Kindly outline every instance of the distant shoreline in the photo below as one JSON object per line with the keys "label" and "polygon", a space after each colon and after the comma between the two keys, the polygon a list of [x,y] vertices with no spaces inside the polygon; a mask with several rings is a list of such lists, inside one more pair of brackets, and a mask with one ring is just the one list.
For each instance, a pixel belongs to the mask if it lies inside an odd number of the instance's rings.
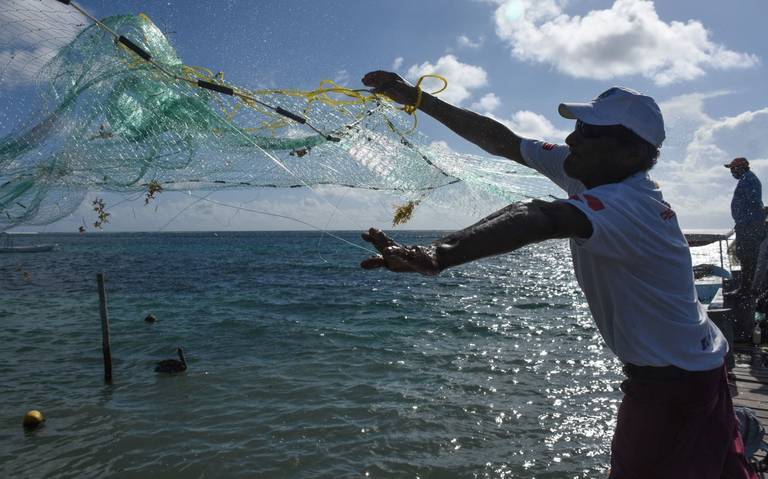
{"label": "distant shoreline", "polygon": [[[61,235],[71,235],[75,236],[84,235],[100,235],[123,234],[204,234],[208,233],[225,234],[264,233],[312,233],[316,234],[333,233],[360,233],[363,231],[358,229],[332,230],[334,229],[321,230],[305,229],[298,229],[294,230],[182,230],[160,231],[133,231],[129,230],[117,231],[87,231],[83,233],[68,231],[48,231],[44,232],[34,231],[7,231],[11,234]],[[397,232],[410,233],[425,233],[451,231],[447,229],[406,229],[398,228],[393,230]]]}

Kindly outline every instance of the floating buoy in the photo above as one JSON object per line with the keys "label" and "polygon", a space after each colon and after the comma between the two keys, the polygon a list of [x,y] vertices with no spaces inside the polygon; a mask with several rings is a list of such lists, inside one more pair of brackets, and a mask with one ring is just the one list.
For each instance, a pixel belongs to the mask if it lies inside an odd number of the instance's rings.
{"label": "floating buoy", "polygon": [[25,415],[23,421],[23,425],[25,429],[34,429],[40,426],[45,422],[45,418],[41,412],[37,410],[29,410]]}
{"label": "floating buoy", "polygon": [[144,318],[145,322],[152,323],[156,322],[157,320],[156,316],[154,314],[150,313]]}

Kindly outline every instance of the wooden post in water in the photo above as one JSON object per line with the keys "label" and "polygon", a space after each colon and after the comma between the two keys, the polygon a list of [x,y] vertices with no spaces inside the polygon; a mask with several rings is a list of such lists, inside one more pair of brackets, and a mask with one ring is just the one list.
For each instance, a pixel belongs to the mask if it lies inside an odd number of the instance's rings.
{"label": "wooden post in water", "polygon": [[97,276],[98,289],[99,293],[100,311],[102,331],[102,345],[104,365],[104,374],[105,380],[108,384],[112,384],[112,366],[111,351],[109,331],[109,325],[107,309],[107,300],[105,286],[105,279],[103,273],[98,273]]}

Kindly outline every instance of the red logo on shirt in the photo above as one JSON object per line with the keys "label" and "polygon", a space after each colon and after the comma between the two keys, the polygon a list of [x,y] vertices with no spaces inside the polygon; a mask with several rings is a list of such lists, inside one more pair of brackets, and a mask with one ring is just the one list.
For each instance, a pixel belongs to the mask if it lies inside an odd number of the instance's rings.
{"label": "red logo on shirt", "polygon": [[596,197],[592,196],[593,195],[583,194],[584,198],[587,204],[592,210],[596,211],[603,210],[605,207],[601,200]]}
{"label": "red logo on shirt", "polygon": [[668,220],[674,217],[675,216],[675,212],[671,209],[668,208],[663,211],[662,211],[660,215],[663,220]]}
{"label": "red logo on shirt", "polygon": [[543,149],[548,151],[553,150],[556,146],[555,144],[547,143],[543,143],[542,147]]}

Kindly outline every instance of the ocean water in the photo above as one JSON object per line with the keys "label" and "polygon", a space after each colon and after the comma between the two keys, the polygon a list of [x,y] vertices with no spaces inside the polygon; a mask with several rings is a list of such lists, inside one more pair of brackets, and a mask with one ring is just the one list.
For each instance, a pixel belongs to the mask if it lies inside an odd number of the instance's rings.
{"label": "ocean water", "polygon": [[[58,242],[56,252],[0,255],[0,477],[233,478],[474,478],[574,478],[607,476],[611,434],[620,397],[620,364],[603,344],[573,275],[567,242],[553,241],[447,271],[435,278],[361,270],[358,265],[367,253],[338,240],[308,232],[49,234],[33,237],[34,242]],[[106,274],[113,361],[114,384],[104,385],[96,273]],[[184,347],[190,369],[183,375],[160,375],[152,371],[157,360],[175,357],[175,347]],[[44,428],[25,433],[20,420],[28,409],[39,409],[48,417]],[[425,243],[439,236],[439,232],[403,232],[396,239],[409,243]],[[362,246],[358,233],[345,232],[338,235]],[[153,324],[143,322],[149,312],[159,319]]]}

